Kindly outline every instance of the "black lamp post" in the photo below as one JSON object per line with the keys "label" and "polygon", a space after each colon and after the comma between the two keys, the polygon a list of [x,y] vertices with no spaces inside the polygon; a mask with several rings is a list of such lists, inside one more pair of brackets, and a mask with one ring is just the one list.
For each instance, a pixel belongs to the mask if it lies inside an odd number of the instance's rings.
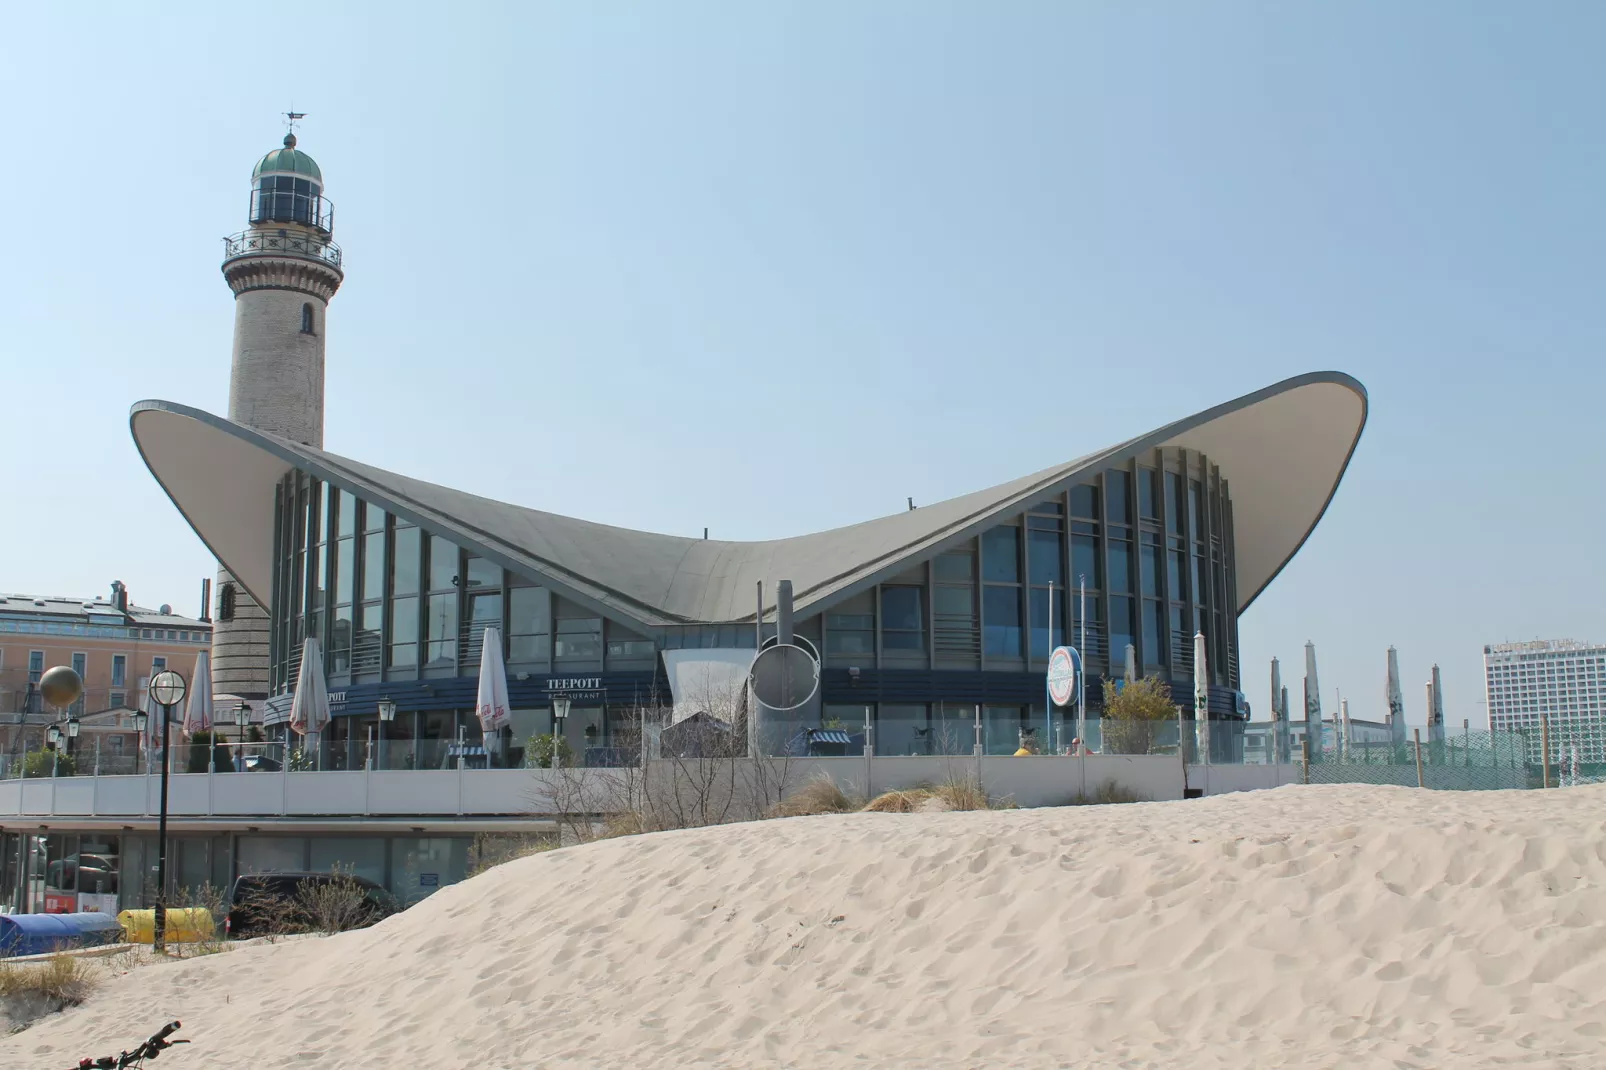
{"label": "black lamp post", "polygon": [[158,841],[158,889],[154,912],[153,951],[165,953],[166,931],[166,881],[169,778],[169,751],[168,740],[172,709],[183,702],[187,688],[186,681],[179,673],[165,669],[153,678],[150,685],[151,697],[161,709],[162,764],[160,778],[160,801]]}
{"label": "black lamp post", "polygon": [[396,712],[396,702],[388,696],[383,696],[377,701],[378,723],[378,751],[379,767],[382,769],[386,768],[385,760],[384,741],[385,724],[394,720]]}
{"label": "black lamp post", "polygon": [[561,763],[561,746],[563,739],[564,723],[571,710],[571,699],[565,696],[557,695],[552,698],[552,709],[555,728],[554,732],[551,768],[559,768]]}
{"label": "black lamp post", "polygon": [[248,703],[241,701],[235,708],[235,720],[240,732],[240,746],[237,758],[234,764],[236,770],[242,771],[246,770],[244,749],[251,723],[251,710]]}

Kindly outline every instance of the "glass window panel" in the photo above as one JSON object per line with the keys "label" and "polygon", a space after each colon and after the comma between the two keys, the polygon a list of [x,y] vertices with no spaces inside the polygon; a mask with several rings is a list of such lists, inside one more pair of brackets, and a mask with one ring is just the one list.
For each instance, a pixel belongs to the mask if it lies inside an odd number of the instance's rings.
{"label": "glass window panel", "polygon": [[363,513],[363,532],[369,532],[382,530],[385,524],[386,516],[384,510],[374,505],[365,503]]}
{"label": "glass window panel", "polygon": [[1182,649],[1191,653],[1191,638],[1186,629],[1184,610],[1180,607],[1172,607],[1170,611],[1170,634],[1173,647]]}
{"label": "glass window panel", "polygon": [[1156,596],[1160,595],[1159,584],[1159,577],[1161,550],[1158,546],[1144,545],[1140,549],[1141,593],[1148,596]]}
{"label": "glass window panel", "polygon": [[1109,542],[1109,569],[1108,586],[1110,591],[1122,593],[1131,592],[1131,542],[1112,538]]}
{"label": "glass window panel", "polygon": [[1057,531],[1031,530],[1029,534],[1028,551],[1030,583],[1034,585],[1046,585],[1050,583],[1063,587],[1064,583],[1062,555],[1063,551],[1062,534]]}
{"label": "glass window panel", "polygon": [[1206,599],[1206,592],[1201,583],[1202,577],[1202,556],[1195,553],[1192,557],[1191,576],[1191,590],[1194,596],[1193,600],[1197,603],[1203,603]]}
{"label": "glass window panel", "polygon": [[337,541],[334,584],[337,603],[351,603],[354,599],[355,567],[355,538],[345,538]]}
{"label": "glass window panel", "polygon": [[874,614],[829,613],[827,617],[827,653],[847,655],[874,655]]}
{"label": "glass window panel", "polygon": [[1189,480],[1189,508],[1193,518],[1193,538],[1202,541],[1205,537],[1205,523],[1203,502],[1201,498],[1199,481]]}
{"label": "glass window panel", "polygon": [[312,581],[313,591],[312,610],[321,611],[327,603],[326,596],[326,581],[329,553],[329,547],[327,543],[320,543],[317,549],[313,569]]}
{"label": "glass window panel", "polygon": [[557,660],[596,660],[602,658],[602,621],[598,618],[575,618],[558,620],[556,627],[557,633],[554,649]]}
{"label": "glass window panel", "polygon": [[1091,484],[1079,484],[1072,487],[1070,491],[1071,512],[1073,516],[1094,519],[1099,518],[1099,487]]}
{"label": "glass window panel", "polygon": [[1163,641],[1167,634],[1164,605],[1156,600],[1145,600],[1143,608],[1143,657],[1146,664],[1161,665],[1166,661],[1166,652]]}
{"label": "glass window panel", "polygon": [[432,641],[440,641],[455,638],[457,630],[457,597],[455,593],[431,595],[428,600],[426,629],[428,638]]}
{"label": "glass window panel", "polygon": [[1159,515],[1158,510],[1158,472],[1148,468],[1139,468],[1138,475],[1139,516],[1143,518],[1157,519]]}
{"label": "glass window panel", "polygon": [[929,719],[926,705],[898,705],[883,703],[876,709],[874,744],[877,755],[923,755],[932,753]]}
{"label": "glass window panel", "polygon": [[468,584],[469,588],[500,588],[502,584],[502,568],[480,557],[468,556],[467,563]]}
{"label": "glass window panel", "polygon": [[1113,523],[1129,523],[1131,519],[1130,514],[1130,473],[1113,469],[1106,472],[1107,497],[1106,508],[1106,519]]}
{"label": "glass window panel", "polygon": [[962,553],[949,553],[940,555],[934,560],[933,571],[936,581],[963,583],[972,581],[974,577],[974,555],[967,551]]}
{"label": "glass window panel", "polygon": [[983,602],[983,623],[985,653],[989,655],[1021,657],[1020,593],[1018,587],[984,587]]}
{"label": "glass window panel", "polygon": [[392,592],[396,596],[413,595],[419,593],[421,532],[417,527],[397,528],[393,531]]}
{"label": "glass window panel", "polygon": [[1053,648],[1066,642],[1067,594],[1062,590],[1054,590],[1053,595],[1053,628],[1050,632],[1049,590],[1045,588],[1031,588],[1030,597],[1032,657],[1046,658]]}
{"label": "glass window panel", "polygon": [[1168,577],[1170,592],[1170,598],[1175,601],[1186,601],[1188,596],[1184,582],[1185,564],[1186,555],[1185,551],[1169,551],[1168,558]]}
{"label": "glass window panel", "polygon": [[352,624],[353,612],[351,605],[337,607],[334,612],[334,626],[330,639],[331,671],[335,673],[345,673],[350,671],[353,634]]}
{"label": "glass window panel", "polygon": [[543,662],[549,659],[551,648],[551,636],[547,634],[529,634],[509,636],[509,652],[508,661],[513,662]]}
{"label": "glass window panel", "polygon": [[418,621],[419,601],[418,597],[394,598],[392,604],[391,638],[393,643],[413,643],[418,639],[419,627]]}
{"label": "glass window panel", "polygon": [[888,586],[881,589],[881,602],[884,630],[917,631],[922,630],[921,588],[905,586]]}
{"label": "glass window panel", "polygon": [[455,585],[454,581],[458,571],[458,548],[448,540],[438,535],[431,535],[429,542],[429,589],[433,591],[451,590]]}
{"label": "glass window panel", "polygon": [[526,635],[545,634],[550,632],[550,600],[545,589],[538,587],[513,588],[510,593],[509,623],[508,628],[510,635]]}
{"label": "glass window panel", "polygon": [[939,586],[934,589],[934,611],[938,617],[961,617],[973,619],[975,614],[973,589],[969,587],[951,586]]}
{"label": "glass window panel", "polygon": [[1111,620],[1109,625],[1110,645],[1110,662],[1113,670],[1118,671],[1124,670],[1126,646],[1134,643],[1134,607],[1132,598],[1123,596],[1111,597]]}
{"label": "glass window panel", "polygon": [[1085,584],[1088,588],[1097,589],[1102,586],[1102,573],[1098,550],[1098,539],[1094,536],[1077,534],[1072,536],[1072,565],[1074,577],[1078,585]]}
{"label": "glass window panel", "polygon": [[418,663],[418,643],[393,643],[390,648],[387,664],[388,668],[415,668]]}
{"label": "glass window panel", "polygon": [[319,509],[319,520],[316,539],[326,542],[331,538],[330,522],[331,518],[331,503],[337,493],[333,487],[321,483],[318,495]]}
{"label": "glass window panel", "polygon": [[376,531],[363,536],[363,600],[372,600],[382,598],[384,593],[384,549],[385,539],[383,531]]}
{"label": "glass window panel", "polygon": [[1012,526],[997,526],[982,535],[983,576],[985,580],[995,582],[1018,582],[1020,577],[1019,568],[1019,529]]}
{"label": "glass window panel", "polygon": [[1166,490],[1167,529],[1170,533],[1179,535],[1183,533],[1184,476],[1179,473],[1166,473],[1164,477]]}

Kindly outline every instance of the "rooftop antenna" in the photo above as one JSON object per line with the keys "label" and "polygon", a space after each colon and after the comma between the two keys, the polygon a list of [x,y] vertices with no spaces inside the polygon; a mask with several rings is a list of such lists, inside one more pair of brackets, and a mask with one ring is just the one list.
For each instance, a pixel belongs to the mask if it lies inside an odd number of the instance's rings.
{"label": "rooftop antenna", "polygon": [[907,497],[908,509],[910,511],[914,511],[916,507],[913,501],[912,496]]}

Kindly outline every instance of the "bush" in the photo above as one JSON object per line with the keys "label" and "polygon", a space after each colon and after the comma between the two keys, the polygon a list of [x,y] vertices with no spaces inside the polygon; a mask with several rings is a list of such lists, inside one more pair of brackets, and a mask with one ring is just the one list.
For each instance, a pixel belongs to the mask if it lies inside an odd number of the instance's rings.
{"label": "bush", "polygon": [[[533,736],[527,743],[525,749],[525,761],[530,768],[551,768],[554,749],[554,736],[550,733]],[[555,742],[562,767],[574,767],[574,753],[567,740],[559,738]]]}
{"label": "bush", "polygon": [[1145,677],[1117,689],[1110,680],[1105,683],[1102,727],[1104,752],[1115,754],[1152,754],[1159,733],[1159,727],[1176,718],[1176,708],[1172,701],[1169,686],[1156,677]]}
{"label": "bush", "polygon": [[221,734],[203,730],[193,734],[188,745],[185,772],[194,773],[205,773],[209,771],[208,756],[210,751],[213,757],[217,771],[233,771],[233,754],[224,744]]}
{"label": "bush", "polygon": [[79,957],[59,953],[44,962],[10,963],[0,960],[0,997],[18,996],[36,994],[57,1002],[75,1005],[82,1002],[95,987],[96,977],[86,961]]}
{"label": "bush", "polygon": [[467,876],[473,876],[506,862],[555,849],[558,845],[556,836],[537,833],[524,834],[480,834],[475,837],[470,848],[468,859]]}
{"label": "bush", "polygon": [[1147,797],[1138,794],[1114,781],[1103,782],[1093,795],[1076,795],[1064,804],[1073,806],[1090,805],[1123,804],[1150,801]]}
{"label": "bush", "polygon": [[788,817],[851,812],[864,808],[863,800],[850,798],[829,775],[822,772],[793,794],[770,809],[768,817]]}
{"label": "bush", "polygon": [[27,778],[47,778],[53,775],[64,776],[74,776],[77,772],[75,755],[65,751],[57,752],[44,750],[28,753],[23,762],[23,776]]}

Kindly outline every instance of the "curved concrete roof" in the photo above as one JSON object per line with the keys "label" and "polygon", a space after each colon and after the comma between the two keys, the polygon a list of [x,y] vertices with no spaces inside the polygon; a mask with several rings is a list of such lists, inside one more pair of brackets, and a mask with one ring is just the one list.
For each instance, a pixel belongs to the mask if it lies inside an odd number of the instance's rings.
{"label": "curved concrete roof", "polygon": [[206,545],[260,603],[271,593],[273,487],[292,465],[338,485],[415,523],[436,530],[509,568],[545,580],[561,593],[606,614],[647,627],[752,620],[755,583],[793,580],[798,613],[857,592],[1064,490],[1090,473],[1158,447],[1201,450],[1231,483],[1240,610],[1247,607],[1298,550],[1326,509],[1365,426],[1368,398],[1359,381],[1336,371],[1298,376],[1104,450],[983,491],[850,526],[798,537],[758,542],[706,540],[634,531],[514,506],[385,471],[173,403],[147,400],[132,406],[131,431],[148,467]]}

